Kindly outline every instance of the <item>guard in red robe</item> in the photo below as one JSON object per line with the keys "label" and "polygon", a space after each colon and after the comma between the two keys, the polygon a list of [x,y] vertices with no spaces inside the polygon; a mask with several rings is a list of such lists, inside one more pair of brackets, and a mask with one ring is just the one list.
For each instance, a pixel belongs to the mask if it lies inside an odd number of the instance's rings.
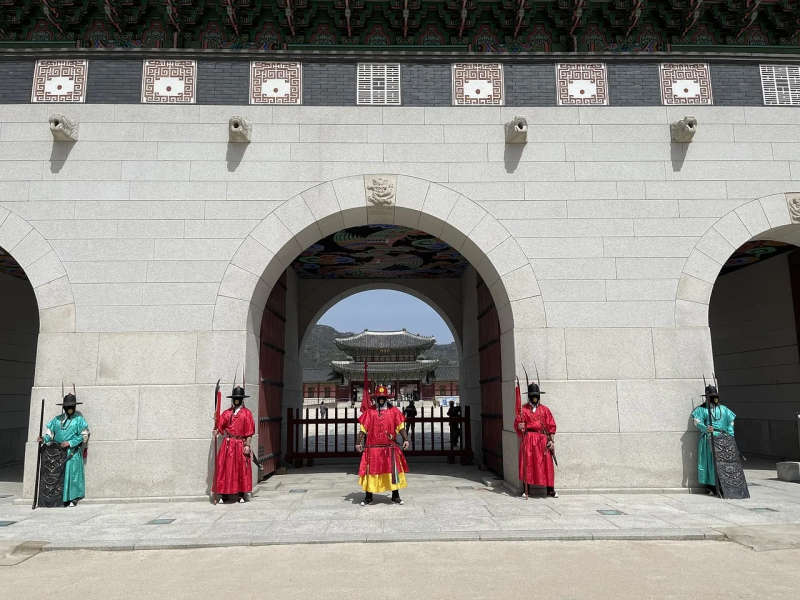
{"label": "guard in red robe", "polygon": [[532,485],[546,488],[547,495],[551,497],[558,497],[554,487],[554,466],[551,454],[554,449],[554,435],[556,431],[556,424],[552,414],[548,407],[540,403],[540,395],[543,394],[535,382],[528,385],[528,403],[524,405],[516,416],[514,426],[520,439],[519,456],[519,477],[525,488],[523,495],[527,498],[528,486]]}
{"label": "guard in red robe", "polygon": [[[356,449],[362,453],[359,471],[359,483],[366,493],[361,505],[364,506],[373,503],[373,494],[392,490],[392,503],[403,504],[399,494],[399,489],[407,487],[405,473],[409,470],[402,450],[407,450],[409,444],[403,414],[398,408],[388,405],[388,390],[383,386],[378,386],[375,393],[376,404],[370,408],[365,402],[363,414],[359,417],[360,427],[359,437]],[[396,443],[396,437],[399,432],[403,440],[402,448]]]}
{"label": "guard in red robe", "polygon": [[255,430],[254,419],[250,410],[244,406],[244,400],[247,396],[244,387],[234,387],[230,398],[232,402],[230,407],[221,414],[214,435],[223,435],[223,440],[216,457],[216,464],[213,488],[214,504],[219,502],[221,495],[229,495],[238,494],[238,502],[246,502],[246,494],[252,491],[251,449],[250,442]]}

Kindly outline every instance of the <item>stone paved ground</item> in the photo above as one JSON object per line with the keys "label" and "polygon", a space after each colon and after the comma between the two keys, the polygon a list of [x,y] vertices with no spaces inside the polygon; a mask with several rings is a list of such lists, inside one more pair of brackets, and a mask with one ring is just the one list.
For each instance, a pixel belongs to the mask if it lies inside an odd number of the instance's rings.
{"label": "stone paved ground", "polygon": [[[774,480],[774,471],[748,470],[752,499],[728,502],[698,494],[678,493],[599,493],[563,494],[557,499],[520,499],[501,488],[493,489],[482,483],[487,474],[472,467],[420,464],[409,475],[409,487],[404,493],[405,506],[392,505],[385,494],[371,507],[359,507],[360,496],[354,471],[332,466],[298,469],[264,482],[250,503],[214,506],[205,502],[182,502],[93,504],[86,502],[73,509],[36,509],[9,498],[0,500],[0,521],[15,521],[0,528],[0,543],[7,549],[26,541],[42,541],[44,550],[75,548],[129,549],[339,542],[486,540],[693,539],[736,539],[747,541],[746,527],[771,526],[776,535],[790,531],[800,532],[800,485]],[[800,536],[794,535],[774,543],[800,547]],[[148,524],[155,519],[175,519],[167,524]],[[618,511],[622,514],[603,514],[598,511]]]}
{"label": "stone paved ground", "polygon": [[[525,598],[613,600],[685,599],[720,600],[797,600],[797,565],[800,560],[800,549],[755,553],[737,544],[706,541],[613,541],[561,542],[437,542],[394,544],[314,544],[180,550],[156,550],[125,552],[76,551],[41,553],[13,566],[0,568],[3,590],[13,590],[9,598],[29,600],[53,600],[53,589],[42,581],[58,581],[58,597],[86,600],[184,600],[212,598],[303,600],[313,599],[454,600]],[[63,578],[65,564],[80,576]],[[719,565],[724,565],[724,576],[719,575]]]}

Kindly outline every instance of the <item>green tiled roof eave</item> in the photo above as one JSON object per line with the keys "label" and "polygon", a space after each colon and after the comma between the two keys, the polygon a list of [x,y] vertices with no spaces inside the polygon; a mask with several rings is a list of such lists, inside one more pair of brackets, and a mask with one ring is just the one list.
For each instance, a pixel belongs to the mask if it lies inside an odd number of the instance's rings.
{"label": "green tiled roof eave", "polygon": [[384,354],[407,352],[413,352],[415,356],[431,348],[436,342],[435,337],[423,336],[405,331],[381,332],[365,331],[358,334],[344,338],[337,338],[333,341],[339,349],[356,359],[376,353]]}

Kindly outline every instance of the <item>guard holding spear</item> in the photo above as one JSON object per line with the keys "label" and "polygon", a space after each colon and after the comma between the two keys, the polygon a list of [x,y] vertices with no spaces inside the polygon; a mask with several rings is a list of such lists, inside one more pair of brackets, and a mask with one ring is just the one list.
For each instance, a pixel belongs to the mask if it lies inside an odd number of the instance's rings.
{"label": "guard holding spear", "polygon": [[[223,436],[222,444],[215,456],[214,478],[212,492],[214,504],[218,504],[222,495],[238,495],[238,503],[247,502],[248,494],[252,492],[252,469],[250,464],[254,457],[250,445],[251,439],[255,432],[255,425],[252,412],[244,406],[244,400],[249,397],[246,393],[243,373],[243,386],[236,386],[236,375],[231,395],[227,397],[231,400],[231,406],[220,415],[215,412],[215,427],[212,433],[215,439],[215,451],[217,446],[216,435]],[[219,405],[219,396],[215,391],[215,407]]]}
{"label": "guard holding spear", "polygon": [[39,484],[35,501],[37,506],[55,506],[60,505],[72,507],[85,496],[84,463],[84,451],[89,438],[89,428],[83,416],[76,410],[77,402],[74,384],[73,393],[64,395],[62,404],[62,414],[51,419],[47,424],[42,435],[38,439],[42,456],[40,463]]}
{"label": "guard holding spear", "polygon": [[749,493],[738,449],[734,436],[734,423],[736,416],[727,406],[721,404],[717,385],[705,384],[705,402],[693,410],[692,419],[699,432],[697,472],[699,483],[705,486],[708,494],[730,499],[749,498]]}
{"label": "guard holding spear", "polygon": [[556,432],[556,424],[552,414],[548,407],[540,403],[540,397],[544,392],[540,390],[537,371],[537,383],[529,383],[526,375],[528,402],[516,413],[514,426],[520,439],[519,458],[519,477],[524,487],[523,496],[527,499],[530,485],[545,487],[547,496],[557,499],[558,495],[554,487],[554,469],[555,457],[554,436]]}

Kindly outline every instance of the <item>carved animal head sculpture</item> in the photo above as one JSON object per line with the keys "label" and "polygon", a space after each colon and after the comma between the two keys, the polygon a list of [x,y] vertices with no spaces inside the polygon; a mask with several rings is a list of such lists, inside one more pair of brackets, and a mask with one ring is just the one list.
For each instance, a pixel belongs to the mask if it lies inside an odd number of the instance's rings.
{"label": "carved animal head sculpture", "polygon": [[697,118],[690,116],[686,116],[678,121],[671,123],[670,128],[671,138],[672,142],[681,143],[688,143],[692,141],[697,129]]}

